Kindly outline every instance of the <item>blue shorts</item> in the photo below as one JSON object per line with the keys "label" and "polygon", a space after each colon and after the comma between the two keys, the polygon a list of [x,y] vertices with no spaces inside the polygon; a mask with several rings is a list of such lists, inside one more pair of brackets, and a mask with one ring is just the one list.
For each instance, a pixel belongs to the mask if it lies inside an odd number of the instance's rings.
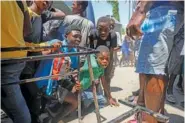
{"label": "blue shorts", "polygon": [[[92,104],[94,103],[94,100],[92,88],[90,86],[90,88],[86,90],[83,92],[82,93],[82,97],[83,103],[85,107],[86,108],[87,108]],[[97,92],[97,98],[99,106],[99,108],[101,108],[105,107],[105,106],[107,103],[107,101],[105,97],[101,91],[102,90],[98,91]]]}
{"label": "blue shorts", "polygon": [[173,44],[173,41],[174,37],[182,26],[184,21],[183,20],[184,16],[183,15],[183,11],[178,11],[176,7],[170,6],[159,6],[149,11],[149,12],[141,27],[143,31],[144,34],[141,40],[140,50],[139,51],[138,60],[136,66],[136,72],[139,73],[160,75],[159,74],[165,75],[165,69],[167,60],[171,49]]}

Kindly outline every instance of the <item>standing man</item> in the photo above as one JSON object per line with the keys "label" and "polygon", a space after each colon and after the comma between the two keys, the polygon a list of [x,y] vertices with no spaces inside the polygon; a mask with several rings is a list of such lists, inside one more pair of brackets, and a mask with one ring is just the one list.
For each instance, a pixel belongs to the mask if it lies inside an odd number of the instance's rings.
{"label": "standing man", "polygon": [[[181,2],[167,1],[139,1],[136,7],[136,9],[132,16],[132,17],[127,26],[127,35],[134,39],[139,37],[143,35],[140,49],[137,63],[136,68],[136,72],[139,73],[140,83],[140,92],[138,100],[138,104],[157,112],[164,114],[164,104],[167,82],[167,78],[165,68],[166,68],[166,64],[173,41],[174,35],[178,32],[179,28],[183,26],[183,17],[184,19],[183,13],[184,5],[183,1]],[[144,120],[149,123],[159,123],[156,119],[149,115],[145,116]]]}
{"label": "standing man", "polygon": [[[70,25],[74,25],[79,27],[81,30],[82,38],[82,42],[81,40],[80,46],[84,46],[82,47],[88,46],[88,37],[91,31],[94,27],[94,24],[89,20],[85,18],[84,13],[88,5],[88,1],[78,1],[74,0],[72,5],[72,9],[73,15],[67,15],[61,20],[56,20],[50,21],[45,24],[44,25],[44,36],[46,39],[51,38],[57,38],[62,40],[61,37],[64,34],[63,29],[64,31],[64,27],[66,27]],[[63,36],[62,38],[64,38]]]}
{"label": "standing man", "polygon": [[[23,37],[24,23],[25,17],[28,17],[27,21],[28,19],[29,21],[29,16],[27,8],[26,3],[21,1],[18,2],[14,1],[2,1],[1,4],[2,17],[1,20],[1,33],[2,39],[1,48],[17,46],[18,47],[25,46],[25,43]],[[15,85],[11,85],[3,86],[1,87],[1,91],[2,95],[1,100],[2,108],[13,121],[15,123],[31,123],[30,113],[20,89],[20,86],[17,84],[13,84]],[[1,67],[1,82],[4,83],[18,82],[19,81],[19,77],[26,63],[22,62],[21,63],[3,64]],[[27,52],[21,51],[17,51],[15,52],[2,52],[1,55],[2,58],[9,58],[22,57],[26,56]],[[27,27],[27,28],[32,26],[31,25],[28,20]],[[30,33],[25,34],[26,35]]]}
{"label": "standing man", "polygon": [[183,92],[183,88],[182,84],[183,78],[182,73],[183,69],[182,68],[184,60],[184,58],[185,57],[181,56],[181,52],[184,44],[184,25],[175,36],[174,38],[174,42],[170,55],[168,65],[169,82],[168,84],[167,91],[166,99],[171,103],[176,103],[177,100],[176,99],[174,95],[173,94],[173,89],[175,80],[178,75],[179,75],[179,80],[177,84],[177,85],[176,89],[177,87],[182,94]]}
{"label": "standing man", "polygon": [[[2,30],[1,29],[2,41],[1,48],[15,47],[36,46],[42,46],[40,45],[49,46],[46,44],[40,44],[36,45],[31,42],[29,43],[24,41],[24,36],[30,35],[31,31],[31,25],[29,16],[27,6],[25,1],[2,1],[1,4],[2,16],[1,20],[1,24]],[[1,88],[2,96],[1,100],[2,106],[2,108],[13,121],[15,123],[31,123],[30,113],[25,101],[25,100],[20,89],[20,88],[19,84],[11,84],[13,85],[9,85],[3,86]],[[1,79],[4,84],[21,81],[19,79],[19,78],[22,71],[25,65],[25,62],[21,62],[19,63],[2,64],[1,67]],[[2,59],[5,59],[21,57],[26,57],[27,55],[27,51],[14,51],[12,52],[2,52],[1,55]],[[60,45],[56,45],[57,47]]]}

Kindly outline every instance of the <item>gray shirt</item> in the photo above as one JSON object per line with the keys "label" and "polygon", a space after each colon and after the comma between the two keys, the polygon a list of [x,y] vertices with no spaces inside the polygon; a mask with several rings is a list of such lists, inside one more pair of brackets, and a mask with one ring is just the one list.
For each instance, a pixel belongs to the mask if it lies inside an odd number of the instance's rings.
{"label": "gray shirt", "polygon": [[94,27],[94,24],[89,20],[85,18],[78,15],[68,15],[62,20],[52,20],[44,24],[44,36],[47,40],[47,38],[51,38],[51,37],[53,38],[57,36],[59,34],[61,35],[60,31],[65,27],[69,26],[70,25],[75,25],[80,27],[82,36],[82,40],[80,44],[80,46],[87,46],[88,42],[88,37],[91,31]]}

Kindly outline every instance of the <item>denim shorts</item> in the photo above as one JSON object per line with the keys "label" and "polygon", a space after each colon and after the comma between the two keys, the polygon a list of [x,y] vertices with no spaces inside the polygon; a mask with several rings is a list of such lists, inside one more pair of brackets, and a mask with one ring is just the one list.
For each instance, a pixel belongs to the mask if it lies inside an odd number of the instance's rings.
{"label": "denim shorts", "polygon": [[[86,90],[82,92],[82,97],[83,103],[85,107],[86,108],[87,108],[92,104],[94,103],[94,99],[93,94],[92,87],[91,87]],[[107,100],[103,94],[102,89],[100,86],[100,84],[98,84],[97,89],[97,98],[99,106],[99,108],[102,108],[106,106],[107,102]]]}
{"label": "denim shorts", "polygon": [[174,37],[182,26],[184,21],[183,20],[184,18],[183,13],[184,12],[179,10],[173,6],[160,6],[150,10],[147,14],[147,16],[142,25],[141,28],[142,29],[144,34],[141,40],[140,50],[139,51],[138,60],[136,64],[136,72],[138,73],[151,74],[159,75],[159,74],[163,75],[167,74],[165,72],[166,63],[168,59],[173,43],[173,41]]}

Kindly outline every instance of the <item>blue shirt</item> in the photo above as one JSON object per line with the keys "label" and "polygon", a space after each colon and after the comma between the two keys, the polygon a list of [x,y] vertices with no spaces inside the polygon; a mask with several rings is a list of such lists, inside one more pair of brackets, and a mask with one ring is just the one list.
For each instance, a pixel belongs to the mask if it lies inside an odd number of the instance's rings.
{"label": "blue shirt", "polygon": [[121,48],[122,52],[123,53],[128,54],[129,52],[129,43],[128,42],[124,40]]}
{"label": "blue shirt", "polygon": [[[71,68],[76,69],[78,68],[78,56],[70,56],[71,60]],[[68,53],[73,52],[77,52],[77,49],[75,48],[62,47],[61,50],[62,53]],[[62,45],[68,45],[68,42],[65,40],[63,40],[62,43]]]}

